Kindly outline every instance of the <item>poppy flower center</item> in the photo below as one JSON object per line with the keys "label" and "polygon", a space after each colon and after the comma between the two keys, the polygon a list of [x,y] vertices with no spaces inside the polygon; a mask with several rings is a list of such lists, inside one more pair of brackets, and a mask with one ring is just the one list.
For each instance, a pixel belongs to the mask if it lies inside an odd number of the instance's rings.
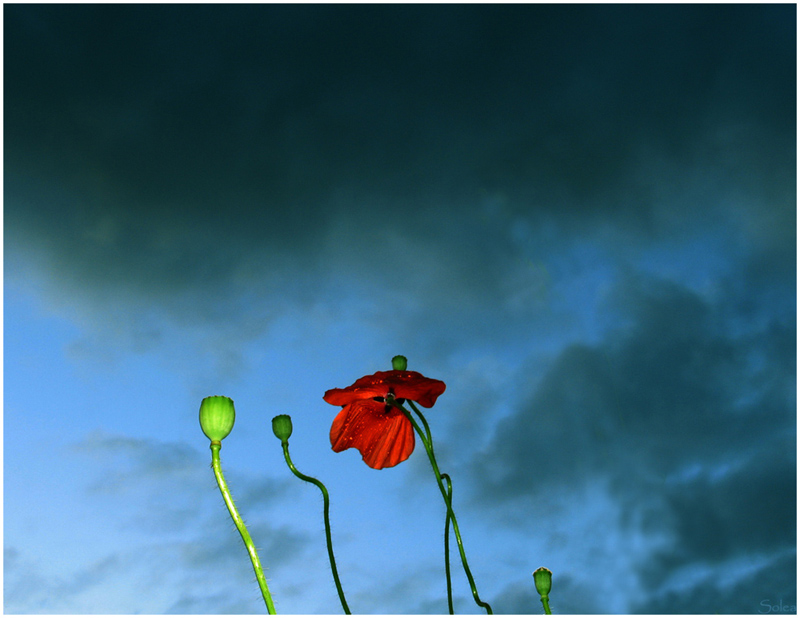
{"label": "poppy flower center", "polygon": [[405,399],[403,398],[395,398],[394,395],[393,389],[389,388],[389,392],[385,397],[379,396],[373,397],[372,399],[377,402],[386,403],[384,409],[384,413],[389,414],[393,406],[392,402],[396,402],[400,405],[404,405]]}

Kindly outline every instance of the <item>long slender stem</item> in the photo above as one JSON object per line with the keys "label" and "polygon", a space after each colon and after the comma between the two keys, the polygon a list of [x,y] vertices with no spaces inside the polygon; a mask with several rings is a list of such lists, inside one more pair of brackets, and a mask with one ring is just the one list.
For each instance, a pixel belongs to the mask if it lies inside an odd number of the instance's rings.
{"label": "long slender stem", "polygon": [[315,478],[303,474],[298,471],[294,465],[290,457],[288,447],[288,441],[281,441],[286,462],[293,474],[302,480],[316,485],[321,491],[323,495],[324,506],[323,511],[328,553],[335,584],[345,614],[351,614],[341,585],[335,560],[332,543],[331,530],[329,518],[329,494],[324,484]]}
{"label": "long slender stem", "polygon": [[476,604],[484,608],[488,614],[493,614],[491,606],[480,599],[475,582],[468,564],[456,517],[448,496],[433,450],[433,446],[429,427],[424,417],[411,400],[407,401],[413,410],[420,418],[426,430],[424,433],[409,411],[399,404],[396,400],[392,400],[393,405],[398,407],[410,421],[422,440],[426,450],[447,509],[448,515],[452,522],[462,563]]}
{"label": "long slender stem", "polygon": [[[444,544],[445,571],[449,614],[454,615],[452,587],[452,582],[450,566],[449,538],[452,504],[452,483],[450,477],[446,473],[442,473],[440,478],[447,483],[447,488],[446,503],[450,505],[450,509],[447,510],[445,519]],[[418,409],[414,408],[419,415],[425,430],[425,436],[422,441],[426,439],[433,453],[432,436],[430,428],[424,416],[419,413]]]}
{"label": "long slender stem", "polygon": [[239,514],[222,472],[219,453],[222,443],[213,440],[210,447],[212,452],[212,467],[220,490],[231,517],[244,542],[247,550],[269,614],[274,615],[276,612],[261,564],[255,547],[243,520]]}
{"label": "long slender stem", "polygon": [[[445,519],[444,542],[445,566],[449,612],[452,616],[454,613],[450,567],[449,536],[450,526],[450,516],[448,511]],[[449,475],[443,473],[441,478],[447,482],[447,499],[452,509],[452,483]]]}
{"label": "long slender stem", "polygon": [[550,609],[549,602],[549,596],[545,594],[541,596],[541,601],[546,615],[551,615],[552,613]]}

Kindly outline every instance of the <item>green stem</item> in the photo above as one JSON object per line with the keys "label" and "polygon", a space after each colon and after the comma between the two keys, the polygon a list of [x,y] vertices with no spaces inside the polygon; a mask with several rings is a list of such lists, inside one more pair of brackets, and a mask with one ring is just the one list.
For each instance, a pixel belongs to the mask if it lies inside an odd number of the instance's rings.
{"label": "green stem", "polygon": [[541,601],[546,615],[551,615],[552,612],[551,612],[549,604],[549,599],[548,595],[544,594],[546,595],[541,595]]}
{"label": "green stem", "polygon": [[345,614],[351,614],[341,585],[335,560],[332,543],[331,530],[329,518],[329,494],[324,484],[315,478],[303,474],[298,471],[294,465],[290,457],[288,447],[288,440],[282,440],[282,446],[286,462],[293,474],[302,480],[316,485],[322,492],[324,503],[324,520],[328,553],[335,584]]}
{"label": "green stem", "polygon": [[247,550],[269,614],[277,614],[268,588],[266,580],[255,546],[248,532],[244,522],[237,510],[230,491],[222,473],[219,453],[222,443],[213,440],[210,447],[212,452],[212,467],[220,490],[231,517],[244,542]]}
{"label": "green stem", "polygon": [[[445,520],[444,543],[445,565],[449,614],[454,615],[451,575],[450,570],[449,536],[450,520],[449,511]],[[449,476],[445,472],[441,475],[447,484],[447,500],[452,509],[452,484]]]}
{"label": "green stem", "polygon": [[[447,510],[445,521],[444,540],[444,551],[446,580],[449,614],[454,615],[452,587],[452,582],[450,566],[449,536],[452,506],[452,483],[450,477],[446,473],[442,473],[441,477],[447,484],[446,504],[450,504],[450,509]],[[430,428],[424,416],[420,414],[418,409],[414,408],[419,415],[424,427],[426,436],[423,440],[424,443],[426,439],[433,453],[432,436]]]}
{"label": "green stem", "polygon": [[392,399],[391,403],[399,408],[410,421],[423,442],[446,506],[448,515],[452,522],[462,563],[476,604],[484,608],[488,614],[493,614],[491,606],[480,599],[475,582],[468,564],[456,517],[446,489],[433,452],[433,445],[429,427],[425,418],[412,401],[408,400],[409,405],[420,418],[425,428],[425,434],[407,409]]}

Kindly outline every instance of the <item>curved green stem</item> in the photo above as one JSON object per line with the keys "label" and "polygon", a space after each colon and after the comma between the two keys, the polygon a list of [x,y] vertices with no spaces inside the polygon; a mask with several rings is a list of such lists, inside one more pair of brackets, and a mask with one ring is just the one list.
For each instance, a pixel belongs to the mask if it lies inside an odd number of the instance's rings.
{"label": "curved green stem", "polygon": [[324,503],[324,507],[323,511],[328,553],[335,584],[345,614],[351,614],[341,585],[335,560],[332,543],[331,530],[329,518],[329,494],[324,484],[315,478],[303,474],[298,471],[294,465],[290,457],[288,447],[288,440],[282,440],[282,446],[286,462],[293,474],[302,480],[316,485],[322,492]]}
{"label": "curved green stem", "polygon": [[212,452],[212,467],[220,490],[231,517],[244,542],[247,550],[269,614],[276,614],[275,609],[261,564],[254,544],[248,532],[244,522],[237,510],[230,491],[222,473],[219,453],[222,443],[213,440],[210,447]]}
{"label": "curved green stem", "polygon": [[[452,589],[452,582],[450,566],[449,536],[452,506],[452,483],[450,477],[445,473],[441,473],[441,480],[446,481],[447,487],[446,503],[451,507],[447,511],[445,519],[444,544],[445,571],[449,614],[453,616],[454,612]],[[415,410],[419,416],[425,430],[425,438],[420,434],[424,443],[426,439],[431,448],[431,454],[433,451],[432,436],[430,428],[425,418],[415,406]],[[409,403],[413,406],[413,402]]]}
{"label": "curved green stem", "polygon": [[[449,536],[450,516],[448,512],[445,521],[444,542],[445,568],[447,587],[448,603],[449,614],[453,615],[454,613],[450,567]],[[440,476],[447,482],[447,499],[452,509],[452,484],[449,475],[444,473]]]}
{"label": "curved green stem", "polygon": [[447,490],[444,485],[433,450],[432,440],[428,423],[412,401],[408,400],[409,405],[420,418],[425,428],[425,434],[409,411],[392,398],[391,403],[399,408],[410,421],[422,440],[426,450],[447,509],[448,517],[452,520],[453,528],[463,566],[476,604],[484,608],[488,614],[493,614],[491,606],[480,599],[475,582],[468,564],[456,517],[449,499]]}

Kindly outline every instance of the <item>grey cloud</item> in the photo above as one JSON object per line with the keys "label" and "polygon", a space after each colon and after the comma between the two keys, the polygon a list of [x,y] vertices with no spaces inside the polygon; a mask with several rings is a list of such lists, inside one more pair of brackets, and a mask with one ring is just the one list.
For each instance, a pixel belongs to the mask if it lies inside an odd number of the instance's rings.
{"label": "grey cloud", "polygon": [[237,596],[232,596],[229,590],[221,590],[210,593],[199,591],[182,595],[168,608],[163,613],[168,614],[209,614],[238,615],[252,613],[257,604],[253,601],[249,602]]}
{"label": "grey cloud", "polygon": [[24,549],[6,546],[4,550],[4,611],[11,613],[27,613],[31,607],[57,614],[61,611],[70,611],[74,599],[93,587],[101,586],[108,581],[110,573],[117,571],[122,563],[119,556],[113,555],[105,556],[93,561],[86,567],[69,576],[61,576],[50,569],[43,569],[37,558],[32,556]]}
{"label": "grey cloud", "polygon": [[50,589],[55,580],[51,575],[31,564],[20,550],[6,543],[4,547],[4,611],[11,613],[24,613],[26,607],[49,608],[55,597]]}
{"label": "grey cloud", "polygon": [[95,490],[119,488],[133,480],[144,483],[165,478],[174,479],[183,476],[195,475],[202,460],[197,450],[184,444],[167,443],[106,433],[102,431],[94,431],[86,436],[84,440],[72,446],[74,451],[107,460],[111,458],[128,468],[116,479],[106,485],[96,486]]}
{"label": "grey cloud", "polygon": [[739,469],[727,474],[720,472],[721,479],[701,477],[670,485],[664,493],[677,540],[670,548],[669,554],[651,557],[654,563],[663,565],[665,572],[683,562],[698,561],[725,561],[742,554],[772,553],[778,551],[792,551],[796,546],[795,518],[796,484],[795,459],[791,450],[792,440],[787,437],[772,444],[770,449],[764,449]]}
{"label": "grey cloud", "polygon": [[[630,609],[631,613],[712,614],[716,613],[737,614],[791,613],[796,610],[796,585],[797,581],[796,552],[792,550],[772,557],[765,562],[756,555],[744,556],[754,564],[754,568],[746,570],[741,579],[720,585],[716,572],[705,577],[686,574],[678,589],[657,590],[646,604],[637,604]],[[777,606],[783,609],[772,610]]]}
{"label": "grey cloud", "polygon": [[[207,516],[209,507],[216,511],[220,499],[213,473],[210,469],[210,456],[201,454],[196,448],[180,443],[149,440],[94,431],[72,447],[72,451],[102,464],[103,474],[95,476],[85,489],[97,499],[117,500],[122,499],[130,500],[134,496],[149,508],[141,508],[139,523],[147,526],[168,522],[178,526],[196,525]],[[240,507],[258,512],[300,492],[298,484],[289,478],[278,480],[269,477],[247,474],[234,470],[226,473],[236,478],[236,486],[231,488]]]}
{"label": "grey cloud", "polygon": [[[441,568],[438,564],[435,568],[419,564],[415,567],[399,570],[392,584],[375,590],[354,591],[354,594],[348,593],[348,600],[352,597],[351,608],[358,613],[369,614],[396,613],[400,607],[403,613],[411,615],[440,614],[447,612],[447,600]],[[459,582],[456,582],[453,603],[458,613],[477,613],[482,610],[475,604],[471,596],[467,597],[460,595],[458,589]],[[454,568],[454,581],[460,573]]]}
{"label": "grey cloud", "polygon": [[[501,498],[510,487],[540,487],[556,483],[571,484],[582,478],[624,472],[628,479],[663,478],[678,471],[686,461],[712,466],[717,461],[752,457],[751,446],[773,437],[785,445],[792,422],[790,393],[782,388],[759,388],[762,371],[748,367],[754,356],[771,366],[786,359],[784,355],[772,357],[793,334],[793,327],[774,322],[771,327],[740,338],[727,336],[721,314],[693,293],[671,284],[634,296],[626,292],[625,301],[631,308],[630,325],[610,334],[602,346],[570,345],[563,351],[517,413],[499,424],[490,451],[501,454],[499,462],[480,468],[488,492]],[[772,381],[791,380],[791,364],[772,376]],[[759,394],[757,401],[747,401],[751,384]],[[760,421],[763,413],[770,414],[770,422]]]}
{"label": "grey cloud", "polygon": [[[559,495],[579,490],[588,483],[603,486],[624,508],[619,524],[626,535],[641,534],[668,542],[651,547],[644,557],[633,558],[644,587],[658,591],[653,602],[664,611],[681,611],[670,591],[669,576],[679,569],[708,569],[710,579],[715,582],[729,562],[765,553],[776,556],[769,564],[796,550],[796,485],[793,340],[796,336],[790,313],[760,304],[747,310],[758,320],[741,321],[735,297],[722,297],[713,303],[679,286],[638,278],[619,285],[617,296],[623,327],[610,331],[601,345],[568,345],[513,414],[499,423],[493,438],[474,469],[481,505],[513,528],[536,516],[549,517],[545,504],[556,505]],[[717,611],[758,611],[751,598],[737,597],[717,581],[719,591],[698,606]],[[528,517],[515,521],[510,507],[517,504]],[[655,611],[640,604],[637,611]]]}
{"label": "grey cloud", "polygon": [[[173,542],[163,539],[123,552],[109,552],[90,561],[88,566],[67,574],[54,573],[23,549],[6,548],[4,567],[4,608],[5,612],[22,614],[45,611],[52,613],[140,613],[153,614],[168,613],[171,607],[195,607],[204,600],[209,602],[201,613],[220,614],[237,607],[242,613],[258,613],[264,609],[245,551],[231,533],[230,538],[209,544],[208,538],[196,537],[186,542]],[[194,553],[198,547],[207,550],[201,557]],[[148,595],[142,595],[141,590],[148,590]]]}

